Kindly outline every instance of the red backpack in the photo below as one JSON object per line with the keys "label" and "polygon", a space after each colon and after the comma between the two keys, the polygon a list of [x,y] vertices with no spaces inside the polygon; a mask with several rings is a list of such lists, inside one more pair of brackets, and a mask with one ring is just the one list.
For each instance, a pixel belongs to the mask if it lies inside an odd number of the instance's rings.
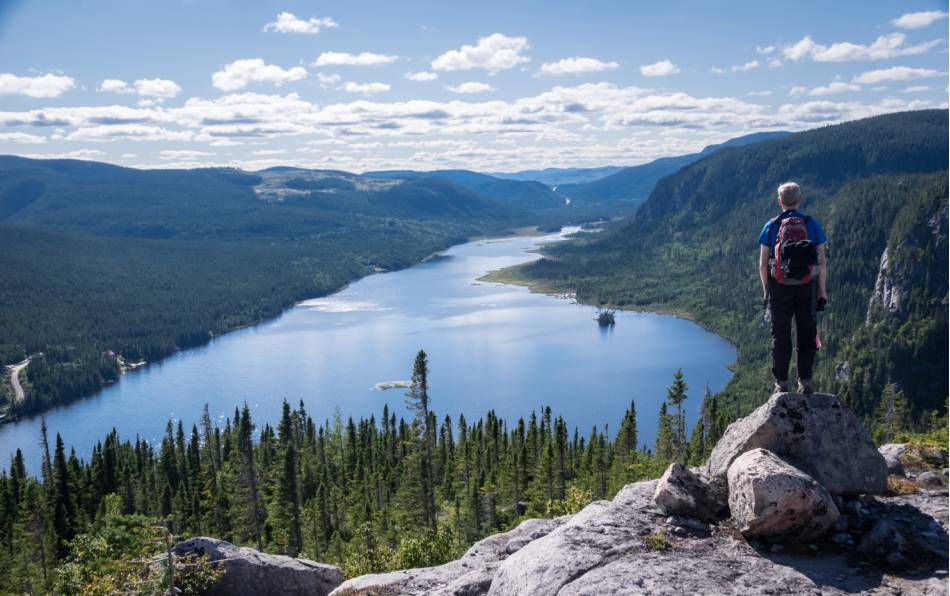
{"label": "red backpack", "polygon": [[786,285],[801,285],[809,283],[813,278],[818,260],[816,247],[808,234],[808,225],[810,218],[806,216],[792,215],[784,218],[780,216],[771,221],[771,226],[778,225],[775,244],[772,249],[773,255],[771,270],[772,276],[780,283]]}

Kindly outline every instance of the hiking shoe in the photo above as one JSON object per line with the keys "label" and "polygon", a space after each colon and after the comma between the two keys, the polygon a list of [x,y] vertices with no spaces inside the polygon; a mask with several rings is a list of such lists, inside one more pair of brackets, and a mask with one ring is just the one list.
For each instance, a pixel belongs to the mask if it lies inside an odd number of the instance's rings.
{"label": "hiking shoe", "polygon": [[800,379],[798,383],[798,392],[804,394],[809,395],[813,393],[812,380]]}
{"label": "hiking shoe", "polygon": [[775,381],[773,388],[773,393],[788,393],[788,381]]}

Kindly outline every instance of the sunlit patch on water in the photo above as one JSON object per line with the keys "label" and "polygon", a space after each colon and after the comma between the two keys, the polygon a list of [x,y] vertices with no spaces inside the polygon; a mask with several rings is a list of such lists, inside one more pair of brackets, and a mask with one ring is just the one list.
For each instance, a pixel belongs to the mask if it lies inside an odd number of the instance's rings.
{"label": "sunlit patch on water", "polygon": [[298,307],[331,313],[340,313],[364,311],[383,311],[392,310],[392,307],[385,307],[377,303],[369,301],[355,301],[331,297],[322,298],[307,300],[300,303]]}

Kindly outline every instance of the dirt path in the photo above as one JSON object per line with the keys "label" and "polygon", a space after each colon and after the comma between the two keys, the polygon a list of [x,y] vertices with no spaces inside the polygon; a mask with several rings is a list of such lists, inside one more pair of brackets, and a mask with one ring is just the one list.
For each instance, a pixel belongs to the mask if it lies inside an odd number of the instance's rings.
{"label": "dirt path", "polygon": [[11,376],[10,380],[14,393],[14,404],[18,404],[23,401],[25,394],[19,380],[19,375],[20,371],[26,368],[30,361],[30,358],[27,359],[18,364],[8,366],[7,368],[10,372]]}

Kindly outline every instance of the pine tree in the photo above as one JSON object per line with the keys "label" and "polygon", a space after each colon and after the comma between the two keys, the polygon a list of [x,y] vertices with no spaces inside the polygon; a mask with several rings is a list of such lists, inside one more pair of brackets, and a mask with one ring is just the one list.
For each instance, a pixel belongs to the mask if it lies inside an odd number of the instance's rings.
{"label": "pine tree", "polygon": [[414,364],[410,390],[408,394],[407,406],[415,412],[414,424],[420,428],[423,434],[421,438],[422,448],[422,462],[423,502],[425,513],[425,524],[433,531],[436,527],[436,514],[432,449],[433,431],[429,413],[428,375],[427,354],[421,349],[417,354]]}
{"label": "pine tree", "polygon": [[685,414],[683,410],[683,402],[688,398],[686,393],[688,386],[683,377],[682,370],[678,369],[674,375],[674,381],[667,391],[667,403],[676,408],[676,413],[673,420],[673,456],[681,462],[685,462],[686,431]]}
{"label": "pine tree", "polygon": [[899,433],[907,430],[909,418],[909,412],[904,394],[894,383],[886,384],[875,412],[875,433],[878,442],[885,443],[893,441]]}
{"label": "pine tree", "polygon": [[675,451],[675,434],[673,417],[668,414],[667,403],[663,402],[660,408],[658,426],[655,443],[655,455],[662,461],[669,461],[673,459]]}
{"label": "pine tree", "polygon": [[72,539],[75,535],[75,509],[63,443],[61,436],[57,432],[53,469],[52,517],[53,531],[56,538],[55,550],[57,558],[63,558],[66,553],[66,542]]}

